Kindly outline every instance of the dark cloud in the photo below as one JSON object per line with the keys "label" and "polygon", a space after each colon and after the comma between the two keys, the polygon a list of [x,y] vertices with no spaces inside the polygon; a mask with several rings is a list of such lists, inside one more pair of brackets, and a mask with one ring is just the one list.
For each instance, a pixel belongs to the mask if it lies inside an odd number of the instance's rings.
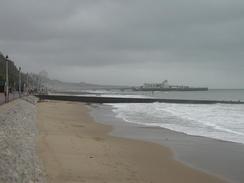
{"label": "dark cloud", "polygon": [[37,72],[43,69],[47,70],[52,77],[68,81],[85,81],[99,83],[109,83],[136,84],[146,81],[158,81],[166,79],[176,83],[182,82],[187,84],[200,85],[206,85],[212,87],[244,87],[243,73],[244,67],[244,1],[238,0],[207,0],[203,1],[197,0],[113,0],[44,0],[40,1],[34,0],[10,0],[1,2],[0,11],[0,51],[9,54],[12,59],[26,71],[32,71]]}

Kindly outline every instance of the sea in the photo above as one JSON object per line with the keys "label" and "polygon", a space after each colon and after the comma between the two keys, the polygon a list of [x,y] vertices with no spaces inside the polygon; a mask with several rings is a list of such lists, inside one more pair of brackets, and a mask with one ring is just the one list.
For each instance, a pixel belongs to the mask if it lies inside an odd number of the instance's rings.
{"label": "sea", "polygon": [[[228,182],[239,183],[244,183],[244,104],[184,104],[162,103],[122,103],[118,104],[105,104],[101,105],[91,104],[91,114],[97,122],[107,125],[111,125],[113,129],[109,134],[113,136],[131,139],[141,140],[160,144],[171,149],[176,160],[182,162],[188,166],[218,177],[222,178]],[[175,99],[215,100],[238,101],[244,101],[244,90],[210,90],[206,91],[168,92],[144,92],[122,91],[111,90],[109,91],[88,91],[90,96],[117,97],[152,98]]]}
{"label": "sea", "polygon": [[[124,103],[122,104],[108,104],[112,109],[114,115],[122,121],[128,123],[141,125],[147,127],[156,127],[169,129],[177,132],[181,132],[189,135],[207,137],[216,139],[244,144],[244,104],[184,104],[162,103],[139,104],[133,103]],[[88,91],[96,96],[117,97],[135,97],[146,98],[150,97],[154,98],[175,99],[217,100],[240,101],[244,101],[244,89],[214,89],[207,91],[198,91],[176,92],[178,91],[164,92],[160,91],[156,92],[149,92],[115,91]]]}

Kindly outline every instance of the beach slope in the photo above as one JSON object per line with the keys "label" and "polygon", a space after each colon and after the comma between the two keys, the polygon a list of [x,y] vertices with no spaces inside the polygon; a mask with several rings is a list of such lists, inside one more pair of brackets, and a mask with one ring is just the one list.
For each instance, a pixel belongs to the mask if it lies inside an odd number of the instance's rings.
{"label": "beach slope", "polygon": [[89,110],[85,104],[72,102],[45,101],[38,104],[38,127],[40,132],[39,139],[39,154],[43,162],[47,175],[48,183],[62,183],[66,182],[73,183],[85,182],[98,183],[152,183],[180,183],[184,182],[189,183],[225,183],[221,179],[193,169],[173,159],[170,149],[164,147],[156,144],[135,140],[131,140],[109,136],[107,133],[111,131],[111,127],[96,123],[89,114]]}

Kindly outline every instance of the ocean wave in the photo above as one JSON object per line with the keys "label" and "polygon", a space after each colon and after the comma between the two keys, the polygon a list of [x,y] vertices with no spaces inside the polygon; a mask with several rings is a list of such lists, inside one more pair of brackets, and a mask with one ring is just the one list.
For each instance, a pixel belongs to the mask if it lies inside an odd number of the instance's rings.
{"label": "ocean wave", "polygon": [[240,143],[244,143],[244,105],[215,104],[214,105],[190,104],[176,104],[156,103],[151,104],[111,104],[113,107],[113,111],[117,117],[122,119],[127,122],[132,123],[148,126],[155,126],[165,128],[176,131],[185,133],[190,135],[194,135],[208,137],[228,141],[236,142]]}

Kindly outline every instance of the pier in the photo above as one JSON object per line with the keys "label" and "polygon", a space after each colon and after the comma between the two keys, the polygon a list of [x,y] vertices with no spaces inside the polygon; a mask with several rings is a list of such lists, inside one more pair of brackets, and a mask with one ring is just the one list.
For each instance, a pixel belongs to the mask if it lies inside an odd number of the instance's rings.
{"label": "pier", "polygon": [[98,103],[102,104],[107,103],[156,103],[154,102],[163,103],[168,103],[187,104],[218,104],[216,103],[225,104],[244,104],[244,102],[240,101],[232,101],[212,100],[198,100],[178,99],[169,99],[149,98],[125,98],[109,97],[89,96],[77,96],[59,95],[35,95],[41,100],[53,100],[70,101],[74,101],[88,103]]}

